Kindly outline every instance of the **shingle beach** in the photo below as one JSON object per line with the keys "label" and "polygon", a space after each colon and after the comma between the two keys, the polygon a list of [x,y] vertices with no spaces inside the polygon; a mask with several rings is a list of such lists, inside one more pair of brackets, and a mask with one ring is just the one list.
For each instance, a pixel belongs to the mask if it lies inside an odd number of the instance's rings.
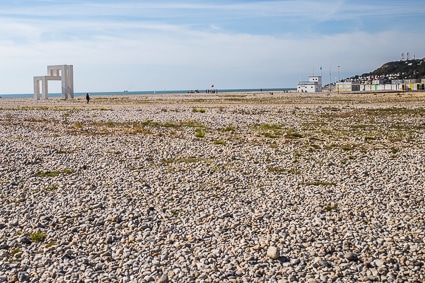
{"label": "shingle beach", "polygon": [[95,97],[87,105],[83,97],[68,100],[54,99],[44,100],[0,98],[0,282],[335,282],[425,282],[425,93],[334,94],[264,93],[240,93]]}

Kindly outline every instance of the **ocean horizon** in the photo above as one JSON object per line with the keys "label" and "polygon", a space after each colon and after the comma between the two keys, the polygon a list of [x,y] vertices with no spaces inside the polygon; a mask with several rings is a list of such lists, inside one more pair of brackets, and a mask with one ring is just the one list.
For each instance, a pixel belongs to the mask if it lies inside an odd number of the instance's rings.
{"label": "ocean horizon", "polygon": [[[90,96],[105,96],[112,95],[110,96],[129,95],[151,95],[174,94],[185,94],[193,92],[198,91],[198,90],[163,90],[155,91],[123,91],[119,92],[115,91],[107,92],[89,92]],[[256,88],[254,89],[215,89],[218,93],[223,92],[259,92],[264,91],[262,92],[279,91],[287,91],[296,90],[296,88]],[[0,97],[5,98],[33,98],[35,94],[31,93],[24,93],[22,94],[0,94]],[[84,95],[88,92],[75,92],[74,97],[86,96]],[[61,97],[61,93],[49,93],[49,97]],[[200,93],[205,93],[209,90],[199,90]],[[42,95],[40,93],[40,98]]]}

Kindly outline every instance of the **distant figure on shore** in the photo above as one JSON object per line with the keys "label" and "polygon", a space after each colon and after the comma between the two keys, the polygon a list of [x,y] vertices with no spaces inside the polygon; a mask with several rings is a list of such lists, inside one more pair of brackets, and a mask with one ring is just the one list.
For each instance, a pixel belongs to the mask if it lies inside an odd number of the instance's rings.
{"label": "distant figure on shore", "polygon": [[90,97],[88,93],[86,93],[86,97],[87,105],[89,103],[90,99]]}

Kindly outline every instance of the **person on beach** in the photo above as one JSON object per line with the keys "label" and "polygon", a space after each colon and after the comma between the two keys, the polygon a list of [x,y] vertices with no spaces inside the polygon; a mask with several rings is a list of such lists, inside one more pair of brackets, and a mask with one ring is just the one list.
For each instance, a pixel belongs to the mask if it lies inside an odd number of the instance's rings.
{"label": "person on beach", "polygon": [[90,97],[88,93],[86,93],[86,97],[87,105],[89,103],[90,99]]}

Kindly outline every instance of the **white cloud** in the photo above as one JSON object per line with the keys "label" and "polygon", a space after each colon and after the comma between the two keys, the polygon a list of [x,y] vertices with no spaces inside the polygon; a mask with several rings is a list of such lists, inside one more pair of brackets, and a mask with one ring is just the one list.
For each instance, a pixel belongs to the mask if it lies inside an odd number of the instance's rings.
{"label": "white cloud", "polygon": [[[410,42],[418,35],[385,33],[372,35],[364,33],[349,34],[305,39],[277,38],[269,36],[233,35],[218,33],[206,33],[183,31],[186,35],[169,37],[165,34],[149,38],[127,39],[100,37],[94,41],[54,42],[40,42],[35,45],[24,47],[0,47],[0,53],[8,56],[0,55],[0,59],[15,66],[2,74],[10,76],[7,82],[2,82],[0,93],[11,92],[32,92],[32,76],[44,74],[47,64],[74,64],[76,91],[101,91],[126,89],[131,87],[135,90],[164,89],[186,89],[205,88],[213,81],[219,88],[260,87],[294,87],[299,79],[304,79],[312,73],[314,67],[317,73],[321,65],[325,71],[324,80],[327,81],[327,71],[331,65],[336,73],[336,66],[341,65],[341,74],[348,76],[370,71],[387,61],[396,60],[398,55],[405,50],[404,46],[394,44],[394,38],[398,38],[399,42]],[[424,50],[425,44],[421,45],[418,50]]]}
{"label": "white cloud", "polygon": [[[324,2],[310,1],[277,1],[234,4],[201,5],[157,2],[149,4],[121,2],[114,4],[78,3],[73,6],[58,6],[49,1],[52,9],[45,11],[39,7],[29,7],[21,9],[3,9],[0,13],[0,61],[4,65],[0,72],[0,93],[32,92],[32,76],[44,74],[47,64],[74,64],[76,91],[106,91],[164,89],[202,89],[213,83],[222,88],[295,87],[298,79],[304,79],[322,65],[326,83],[329,66],[335,69],[340,64],[342,77],[370,71],[388,61],[397,60],[400,53],[409,51],[419,57],[424,56],[425,44],[417,34],[407,31],[397,32],[390,29],[379,32],[356,31],[356,32],[323,35],[317,34],[269,34],[265,32],[251,33],[234,30],[230,31],[225,26],[226,21],[217,20],[233,16],[241,20],[241,24],[251,22],[251,18],[261,17],[265,19],[286,16],[288,23],[318,22],[340,17],[350,18],[359,12],[366,16],[373,7],[366,4],[351,5],[345,1],[328,1]],[[198,20],[205,17],[205,28],[199,28],[199,24],[186,18],[192,15]],[[376,13],[388,16],[394,8],[387,8]],[[174,9],[186,12],[179,15]],[[401,13],[409,12],[409,8]]]}

